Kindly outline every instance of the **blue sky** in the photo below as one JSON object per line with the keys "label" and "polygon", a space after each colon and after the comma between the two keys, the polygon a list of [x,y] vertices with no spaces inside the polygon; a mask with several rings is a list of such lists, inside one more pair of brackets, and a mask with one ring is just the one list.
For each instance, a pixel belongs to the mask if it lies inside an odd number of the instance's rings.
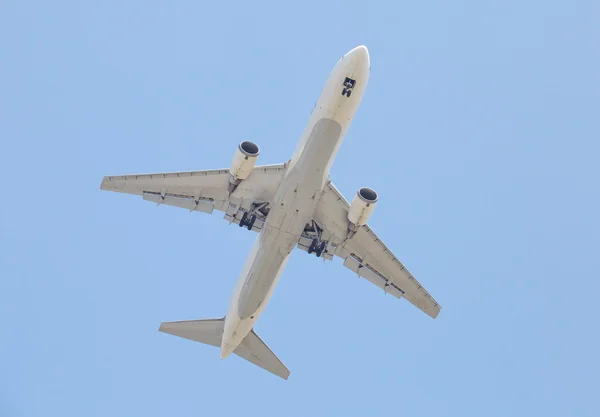
{"label": "blue sky", "polygon": [[[388,2],[328,1],[280,2],[112,1],[96,2],[7,0],[0,4],[0,167],[3,201],[0,207],[0,416],[202,416],[207,415],[314,416],[597,416],[599,350],[597,295],[599,291],[600,63],[598,56],[600,6],[594,1],[464,1]],[[261,146],[260,163],[280,163],[290,156],[329,71],[341,55],[360,43],[369,46],[372,68],[368,90],[332,169],[332,180],[348,198],[361,186],[375,187],[381,198],[370,225],[444,307],[437,320],[359,280],[337,261],[326,264],[302,252],[295,252],[256,331],[293,372],[286,382],[234,356],[222,362],[216,349],[157,332],[160,321],[220,317],[225,313],[231,292],[255,236],[212,216],[145,203],[139,198],[99,191],[102,175],[203,169],[227,167],[239,141],[250,139]]]}

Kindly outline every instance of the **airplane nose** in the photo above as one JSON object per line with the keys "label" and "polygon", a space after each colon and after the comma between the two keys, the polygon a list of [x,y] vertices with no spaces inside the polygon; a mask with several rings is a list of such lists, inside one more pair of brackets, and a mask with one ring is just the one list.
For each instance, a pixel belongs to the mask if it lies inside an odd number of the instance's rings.
{"label": "airplane nose", "polygon": [[366,46],[364,45],[359,45],[351,50],[348,54],[349,55],[354,55],[360,59],[367,59],[369,56],[368,50]]}
{"label": "airplane nose", "polygon": [[350,60],[354,61],[358,65],[363,65],[370,68],[370,59],[368,50],[366,46],[361,45],[354,48],[345,55],[344,60]]}

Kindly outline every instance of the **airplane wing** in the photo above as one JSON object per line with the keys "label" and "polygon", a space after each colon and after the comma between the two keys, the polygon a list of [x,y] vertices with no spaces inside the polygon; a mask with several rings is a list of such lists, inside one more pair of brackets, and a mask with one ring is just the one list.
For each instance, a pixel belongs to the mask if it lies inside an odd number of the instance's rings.
{"label": "airplane wing", "polygon": [[431,317],[436,318],[442,308],[387,247],[372,229],[367,225],[360,227],[354,236],[346,240],[349,223],[348,219],[349,203],[330,181],[325,187],[324,192],[314,214],[314,219],[318,226],[323,229],[324,239],[329,239],[327,252],[344,259],[344,266],[397,298],[404,298]]}
{"label": "airplane wing", "polygon": [[[229,194],[229,169],[224,169],[197,171],[130,175],[105,176],[100,186],[102,190],[138,195],[147,201],[182,208],[192,211],[212,213],[214,209],[225,212],[224,218],[230,222],[238,224],[244,212],[261,205],[267,206],[272,199],[279,184],[287,169],[287,164],[256,166],[249,177],[239,184],[233,193]],[[262,228],[263,218],[258,218],[251,230],[258,231]]]}

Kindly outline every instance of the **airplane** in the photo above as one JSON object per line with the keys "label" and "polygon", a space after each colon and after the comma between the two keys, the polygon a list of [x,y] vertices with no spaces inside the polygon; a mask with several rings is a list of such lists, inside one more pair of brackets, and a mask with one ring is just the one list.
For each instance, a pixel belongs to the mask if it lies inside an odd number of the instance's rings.
{"label": "airplane", "polygon": [[256,162],[260,152],[258,145],[250,141],[243,141],[237,146],[229,168],[201,171],[109,176],[103,177],[100,189],[142,196],[145,201],[186,209],[192,212],[212,213],[216,210],[224,213],[224,219],[258,234],[235,287],[225,317],[214,319],[163,322],[158,331],[220,348],[221,360],[233,353],[286,380],[291,373],[254,331],[255,324],[265,309],[293,249],[297,247],[316,257],[331,261],[335,257],[342,258],[344,266],[394,297],[405,299],[435,320],[442,308],[367,224],[378,202],[377,191],[367,187],[360,187],[350,204],[329,179],[331,165],[363,97],[370,75],[370,56],[367,48],[361,44],[343,55],[334,66],[322,89],[291,159],[282,164],[257,166]]}

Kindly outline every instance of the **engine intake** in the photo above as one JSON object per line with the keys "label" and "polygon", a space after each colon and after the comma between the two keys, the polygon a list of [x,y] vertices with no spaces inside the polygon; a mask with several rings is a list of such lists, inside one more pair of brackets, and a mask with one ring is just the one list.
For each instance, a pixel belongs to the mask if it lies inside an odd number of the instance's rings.
{"label": "engine intake", "polygon": [[348,219],[353,226],[357,227],[366,224],[376,206],[378,199],[377,193],[371,188],[364,187],[359,189],[351,204],[348,214]]}
{"label": "engine intake", "polygon": [[235,153],[231,165],[230,172],[232,182],[235,182],[246,179],[251,173],[254,167],[260,151],[258,146],[254,143],[250,141],[242,141],[239,145]]}

